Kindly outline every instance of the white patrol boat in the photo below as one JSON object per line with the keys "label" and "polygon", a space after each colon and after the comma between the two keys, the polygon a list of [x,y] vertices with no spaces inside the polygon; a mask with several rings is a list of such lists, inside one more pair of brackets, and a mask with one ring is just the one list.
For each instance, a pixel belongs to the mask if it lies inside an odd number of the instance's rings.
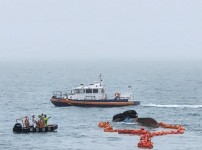
{"label": "white patrol boat", "polygon": [[67,94],[60,91],[54,91],[53,94],[52,98],[49,100],[56,106],[84,106],[91,107],[89,106],[100,107],[111,107],[122,106],[135,105],[139,105],[140,103],[141,102],[132,100],[133,98],[132,93],[115,93],[115,97],[110,99],[107,98],[106,90],[102,80],[101,74],[99,77],[99,82],[95,81],[94,83],[89,85],[90,86],[85,86],[82,84],[78,87],[71,90],[71,93]]}

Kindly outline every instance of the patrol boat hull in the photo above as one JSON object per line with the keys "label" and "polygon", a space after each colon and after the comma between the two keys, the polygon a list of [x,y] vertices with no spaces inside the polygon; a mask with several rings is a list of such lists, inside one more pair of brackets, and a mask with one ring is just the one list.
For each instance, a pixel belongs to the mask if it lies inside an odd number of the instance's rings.
{"label": "patrol boat hull", "polygon": [[50,100],[55,106],[59,107],[72,106],[89,107],[112,107],[127,106],[134,105],[138,105],[141,103],[138,101],[130,101],[127,99],[116,100],[116,99],[99,100],[76,100],[64,98],[51,98]]}

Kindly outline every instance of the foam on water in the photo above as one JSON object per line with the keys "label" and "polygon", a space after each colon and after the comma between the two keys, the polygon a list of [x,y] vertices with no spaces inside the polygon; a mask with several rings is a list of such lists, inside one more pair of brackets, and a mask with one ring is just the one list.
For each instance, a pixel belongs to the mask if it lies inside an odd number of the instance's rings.
{"label": "foam on water", "polygon": [[155,104],[152,103],[148,104],[141,104],[141,106],[146,107],[160,107],[173,108],[202,108],[202,105],[169,105]]}

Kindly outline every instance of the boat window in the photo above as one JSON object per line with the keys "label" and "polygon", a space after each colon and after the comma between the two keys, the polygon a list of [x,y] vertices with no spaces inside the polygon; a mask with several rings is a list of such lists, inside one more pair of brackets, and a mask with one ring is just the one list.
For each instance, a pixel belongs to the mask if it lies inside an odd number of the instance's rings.
{"label": "boat window", "polygon": [[79,89],[75,89],[75,93],[79,94],[80,93]]}
{"label": "boat window", "polygon": [[92,89],[86,89],[86,93],[92,93]]}
{"label": "boat window", "polygon": [[85,92],[85,90],[84,89],[80,89],[80,94],[84,94]]}
{"label": "boat window", "polygon": [[98,93],[98,89],[93,89],[93,93]]}

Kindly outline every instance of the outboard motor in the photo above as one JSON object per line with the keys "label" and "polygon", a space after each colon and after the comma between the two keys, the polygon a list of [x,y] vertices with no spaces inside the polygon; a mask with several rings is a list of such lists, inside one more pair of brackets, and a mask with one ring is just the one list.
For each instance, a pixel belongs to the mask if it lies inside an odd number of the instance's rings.
{"label": "outboard motor", "polygon": [[13,132],[22,132],[22,125],[20,123],[16,123],[13,128]]}

